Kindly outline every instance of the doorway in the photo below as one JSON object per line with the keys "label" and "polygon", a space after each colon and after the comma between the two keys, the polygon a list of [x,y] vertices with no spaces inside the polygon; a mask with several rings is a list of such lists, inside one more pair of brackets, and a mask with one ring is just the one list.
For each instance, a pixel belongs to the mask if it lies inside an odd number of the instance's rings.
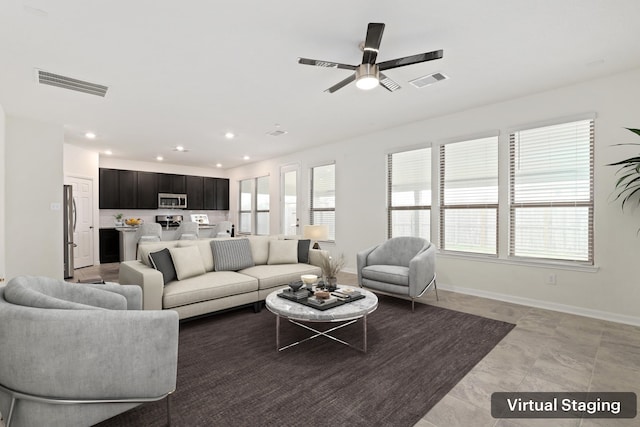
{"label": "doorway", "polygon": [[76,246],[74,250],[74,269],[90,266],[94,265],[94,238],[93,215],[93,179],[70,177],[65,177],[66,184],[71,185],[73,189],[73,198],[75,203],[76,215],[76,225],[73,236]]}
{"label": "doorway", "polygon": [[299,170],[299,165],[289,165],[281,168],[281,204],[281,219],[282,233],[286,235],[296,235],[300,234],[299,210],[298,184]]}

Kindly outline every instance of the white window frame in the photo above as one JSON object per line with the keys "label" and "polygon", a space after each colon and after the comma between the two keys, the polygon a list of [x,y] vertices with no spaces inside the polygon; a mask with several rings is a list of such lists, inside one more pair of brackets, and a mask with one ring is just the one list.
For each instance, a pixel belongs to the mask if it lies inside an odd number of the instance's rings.
{"label": "white window frame", "polygon": [[[527,127],[511,131],[509,135],[509,249],[508,255],[510,259],[538,262],[546,262],[593,266],[595,261],[594,256],[594,162],[595,140],[594,132],[595,122],[595,114],[587,118],[575,118]],[[520,132],[535,131],[542,131],[546,128],[565,125],[570,127],[580,122],[588,122],[589,129],[588,144],[589,156],[588,165],[589,169],[588,173],[589,179],[588,200],[567,199],[563,200],[549,200],[545,201],[539,200],[532,202],[517,202],[515,183],[516,175],[516,144]],[[517,210],[540,209],[553,210],[557,208],[566,210],[573,208],[587,209],[587,227],[586,234],[581,237],[587,240],[586,257],[581,259],[549,255],[550,256],[519,255],[516,239],[518,230],[518,225],[516,219]],[[548,137],[554,136],[551,129]]]}
{"label": "white window frame", "polygon": [[[400,151],[391,152],[387,154],[387,238],[395,237],[393,232],[394,226],[394,222],[393,217],[395,212],[414,212],[419,219],[421,213],[427,217],[429,222],[426,227],[427,235],[420,235],[419,231],[420,225],[415,222],[411,223],[412,232],[408,235],[419,237],[424,237],[431,241],[431,215],[433,194],[432,170],[431,172],[432,164],[433,150],[431,145],[411,148]],[[428,200],[428,204],[394,204],[393,198],[394,192],[394,184],[393,180],[394,174],[394,156],[402,154],[408,154],[415,153],[417,156],[421,150],[426,150],[429,154],[429,158],[427,162],[428,171],[428,190],[431,194],[431,198]]]}
{"label": "white window frame", "polygon": [[[269,179],[269,174],[257,177],[244,179],[239,181],[239,224],[237,234],[247,235],[252,234],[258,234],[258,213],[263,213],[270,214],[270,199],[269,202],[269,209],[258,209],[258,182],[262,179]],[[243,183],[248,183],[250,187],[250,196],[251,206],[250,210],[242,210],[242,205]],[[242,222],[243,214],[249,214],[249,225],[250,231],[242,231],[244,223]],[[270,229],[270,218],[267,223],[267,228]],[[266,235],[269,235],[268,229]],[[269,186],[272,184],[268,181]]]}
{"label": "white window frame", "polygon": [[[309,174],[310,183],[309,216],[309,224],[314,226],[314,213],[319,212],[333,212],[333,224],[328,225],[328,242],[335,242],[335,227],[336,195],[336,173],[335,162],[321,164],[310,167]],[[333,207],[324,207],[320,208],[314,207],[314,175],[317,168],[327,167],[332,165],[333,169],[334,187],[333,185],[334,199]]]}
{"label": "white window frame", "polygon": [[[261,235],[269,235],[270,225],[270,186],[271,184],[269,174],[264,176],[256,177],[254,187],[254,196],[255,196],[253,205],[255,208],[253,217],[255,218],[254,223],[255,227],[253,228],[257,235],[259,230],[258,223],[258,214],[267,214],[266,233]],[[267,180],[267,197],[268,209],[258,209],[258,195],[259,181],[265,179]]]}

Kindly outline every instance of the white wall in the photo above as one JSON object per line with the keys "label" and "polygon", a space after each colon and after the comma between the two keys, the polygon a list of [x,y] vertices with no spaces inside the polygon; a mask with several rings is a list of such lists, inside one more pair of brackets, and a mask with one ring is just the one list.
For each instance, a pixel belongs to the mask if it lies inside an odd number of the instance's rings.
{"label": "white wall", "polygon": [[64,144],[63,149],[63,167],[65,182],[66,185],[66,178],[71,177],[89,179],[93,181],[93,203],[92,210],[94,231],[93,234],[94,247],[93,251],[94,257],[94,264],[99,264],[99,229],[98,225],[99,221],[99,152],[96,150],[91,150],[68,144]]}
{"label": "white wall", "polygon": [[6,116],[6,128],[5,176],[6,182],[5,208],[6,232],[5,236],[6,254],[6,277],[9,279],[18,275],[40,275],[63,279],[63,213],[61,207],[63,196],[63,127],[23,118]]}
{"label": "white wall", "polygon": [[5,280],[5,237],[6,236],[5,229],[5,185],[6,181],[5,174],[5,148],[6,144],[5,140],[6,120],[5,113],[1,104],[0,106],[0,236],[4,236],[0,239],[0,282]]}
{"label": "white wall", "polygon": [[[441,286],[492,297],[640,324],[640,261],[640,238],[635,235],[640,225],[640,212],[622,213],[618,204],[612,204],[609,198],[615,182],[615,168],[604,165],[638,152],[634,147],[611,147],[614,143],[634,141],[634,136],[623,128],[640,126],[640,69],[609,77],[414,123],[308,150],[291,155],[229,170],[230,185],[231,219],[237,224],[238,180],[269,174],[274,178],[271,182],[271,231],[276,234],[280,227],[280,207],[279,170],[282,165],[299,162],[302,172],[300,194],[306,199],[309,192],[308,168],[329,159],[336,161],[336,242],[332,252],[347,255],[349,269],[354,270],[356,252],[384,240],[386,236],[386,154],[396,149],[499,130],[501,151],[507,149],[509,128],[531,123],[540,123],[590,112],[596,112],[595,187],[595,251],[596,269],[589,270],[552,268],[548,265],[542,266],[520,265],[506,262],[507,229],[504,220],[500,227],[500,250],[502,261],[494,262],[438,254],[437,266],[438,282]],[[557,274],[557,286],[545,285],[545,279],[549,273]],[[308,223],[308,209],[300,215],[302,225]]]}

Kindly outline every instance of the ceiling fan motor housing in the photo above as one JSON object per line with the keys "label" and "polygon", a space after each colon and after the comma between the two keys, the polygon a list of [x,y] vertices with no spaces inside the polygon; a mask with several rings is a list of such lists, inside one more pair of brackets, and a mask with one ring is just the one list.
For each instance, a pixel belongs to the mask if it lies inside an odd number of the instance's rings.
{"label": "ceiling fan motor housing", "polygon": [[376,64],[363,63],[357,67],[355,71],[356,79],[356,85],[361,89],[371,89],[375,87],[379,84],[380,75],[378,67]]}

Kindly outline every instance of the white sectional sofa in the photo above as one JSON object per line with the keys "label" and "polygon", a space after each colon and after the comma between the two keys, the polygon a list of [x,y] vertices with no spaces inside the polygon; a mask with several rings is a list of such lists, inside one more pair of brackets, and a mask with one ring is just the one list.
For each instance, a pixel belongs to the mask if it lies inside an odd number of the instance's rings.
{"label": "white sectional sofa", "polygon": [[119,283],[139,285],[143,291],[143,308],[147,310],[170,309],[178,312],[180,320],[230,308],[253,304],[255,311],[259,311],[262,303],[270,292],[297,280],[304,274],[321,275],[320,263],[326,251],[309,249],[309,240],[299,240],[294,236],[250,236],[238,238],[217,238],[141,243],[138,252],[138,260],[120,263]]}

